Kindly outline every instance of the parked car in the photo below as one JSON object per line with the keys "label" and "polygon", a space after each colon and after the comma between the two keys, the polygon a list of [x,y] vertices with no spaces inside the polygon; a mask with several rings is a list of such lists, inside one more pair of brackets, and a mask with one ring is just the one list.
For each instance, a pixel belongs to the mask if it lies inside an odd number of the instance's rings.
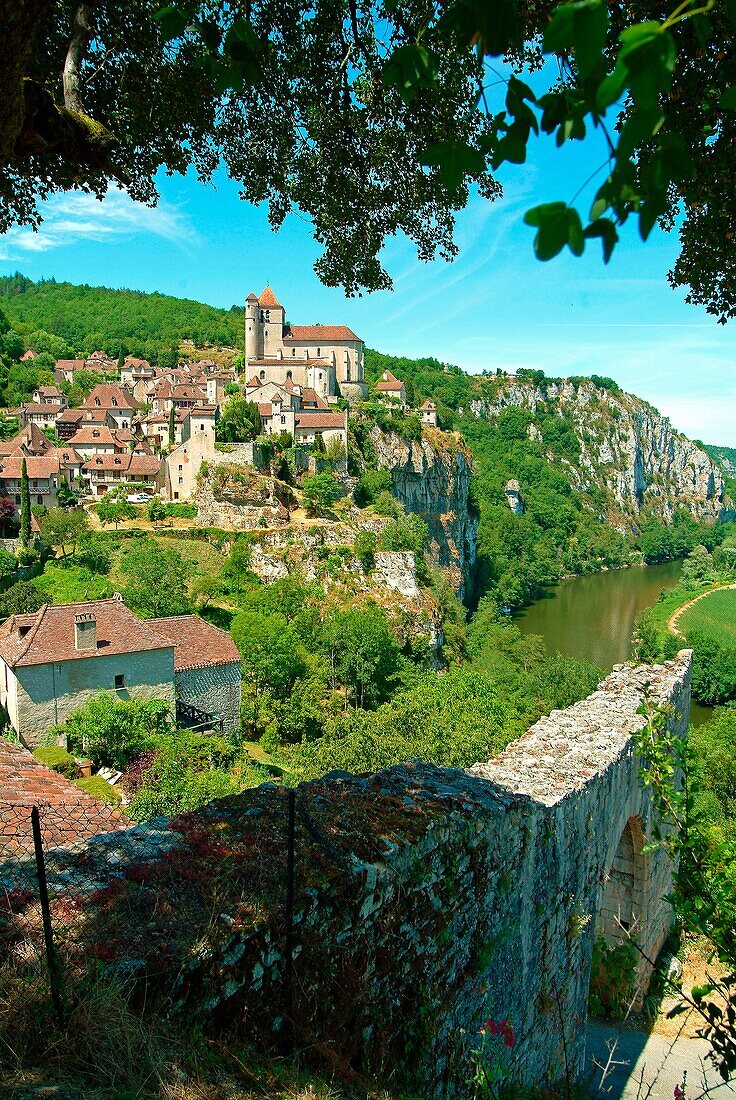
{"label": "parked car", "polygon": [[135,504],[148,504],[153,498],[153,494],[149,494],[144,492],[138,492],[127,496],[128,503]]}

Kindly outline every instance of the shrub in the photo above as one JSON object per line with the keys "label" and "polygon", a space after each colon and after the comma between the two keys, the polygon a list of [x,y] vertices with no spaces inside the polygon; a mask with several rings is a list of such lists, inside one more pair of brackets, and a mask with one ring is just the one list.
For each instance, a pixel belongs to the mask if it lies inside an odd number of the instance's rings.
{"label": "shrub", "polygon": [[355,556],[361,564],[364,572],[368,573],[374,568],[377,542],[375,534],[370,531],[359,531],[355,538],[354,547]]}
{"label": "shrub", "polygon": [[50,745],[37,747],[33,753],[34,757],[53,770],[69,779],[76,780],[79,776],[79,768],[73,756],[64,748],[58,745]]}
{"label": "shrub", "polygon": [[624,1015],[629,1006],[633,994],[636,973],[637,949],[630,939],[614,946],[608,946],[600,934],[595,940],[591,970],[589,1001],[589,1009],[592,1015],[608,1018],[618,1018]]}
{"label": "shrub", "polygon": [[74,785],[92,797],[100,801],[115,805],[119,804],[121,800],[121,795],[118,790],[99,776],[95,776],[79,778],[74,781]]}

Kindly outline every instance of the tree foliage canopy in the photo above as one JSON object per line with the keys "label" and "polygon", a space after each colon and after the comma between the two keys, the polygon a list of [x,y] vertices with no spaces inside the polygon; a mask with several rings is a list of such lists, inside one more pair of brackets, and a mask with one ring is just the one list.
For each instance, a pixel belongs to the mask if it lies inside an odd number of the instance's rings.
{"label": "tree foliage canopy", "polygon": [[[296,0],[240,3],[142,0],[123,5],[107,0],[30,0],[21,6],[4,4],[5,35],[0,50],[4,111],[0,117],[0,190],[5,200],[1,226],[38,223],[37,198],[76,186],[101,195],[114,179],[139,200],[155,201],[155,171],[185,172],[190,165],[206,181],[222,161],[249,201],[267,203],[271,225],[278,228],[292,209],[305,211],[324,250],[315,267],[323,281],[353,292],[391,285],[378,257],[386,238],[401,231],[415,243],[420,258],[454,255],[453,221],[474,187],[491,200],[501,192],[494,174],[503,162],[524,163],[531,133],[553,136],[558,146],[602,129],[608,142],[607,177],[592,198],[589,219],[563,200],[528,211],[538,257],[548,260],[566,246],[578,256],[590,240],[599,239],[608,260],[624,222],[633,215],[645,240],[657,220],[671,227],[682,212],[681,253],[670,278],[722,319],[736,313],[736,260],[733,254],[734,217],[729,193],[734,159],[734,13],[732,0],[689,0],[670,11],[645,7],[636,11],[594,0],[527,6],[512,0],[455,0],[436,6],[417,0],[324,0],[308,9]],[[548,56],[559,61],[559,77],[541,96],[518,76],[542,69]],[[500,81],[489,74],[500,58],[506,61]]]}

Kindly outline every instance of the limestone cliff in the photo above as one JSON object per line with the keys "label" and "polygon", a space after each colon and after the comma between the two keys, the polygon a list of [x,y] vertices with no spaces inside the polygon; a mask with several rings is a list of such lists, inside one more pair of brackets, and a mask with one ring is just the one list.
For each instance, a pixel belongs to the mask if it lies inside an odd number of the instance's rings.
{"label": "limestone cliff", "polygon": [[376,426],[371,429],[370,437],[380,469],[387,469],[391,472],[393,493],[409,512],[420,514],[429,527],[429,554],[448,575],[461,600],[467,592],[476,558],[477,518],[469,504],[471,469],[469,453],[459,435],[425,427],[420,440],[408,441],[396,433],[382,430]]}
{"label": "limestone cliff", "polygon": [[[495,395],[471,400],[467,413],[495,421],[504,409],[515,407],[526,411],[534,417],[528,428],[529,438],[544,447],[550,460],[560,463],[574,489],[584,492],[595,490],[606,494],[608,518],[625,530],[635,524],[638,514],[654,515],[668,523],[677,509],[685,509],[699,520],[716,520],[730,508],[722,472],[703,448],[673,429],[670,420],[640,398],[614,388],[605,388],[583,379],[534,382],[510,378],[499,381]],[[551,433],[544,430],[552,415],[566,421],[580,446],[578,455],[555,453],[554,445],[546,445]]]}

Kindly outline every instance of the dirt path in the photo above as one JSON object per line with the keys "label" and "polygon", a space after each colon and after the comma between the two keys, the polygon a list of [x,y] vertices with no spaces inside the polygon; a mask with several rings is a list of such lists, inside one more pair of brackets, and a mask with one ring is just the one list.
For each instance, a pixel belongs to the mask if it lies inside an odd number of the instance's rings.
{"label": "dirt path", "polygon": [[700,594],[684,604],[677,608],[667,620],[667,630],[674,635],[681,638],[685,637],[677,627],[677,624],[682,614],[690,608],[696,603],[715,592],[720,591],[736,589],[736,583],[732,583],[714,588]]}

